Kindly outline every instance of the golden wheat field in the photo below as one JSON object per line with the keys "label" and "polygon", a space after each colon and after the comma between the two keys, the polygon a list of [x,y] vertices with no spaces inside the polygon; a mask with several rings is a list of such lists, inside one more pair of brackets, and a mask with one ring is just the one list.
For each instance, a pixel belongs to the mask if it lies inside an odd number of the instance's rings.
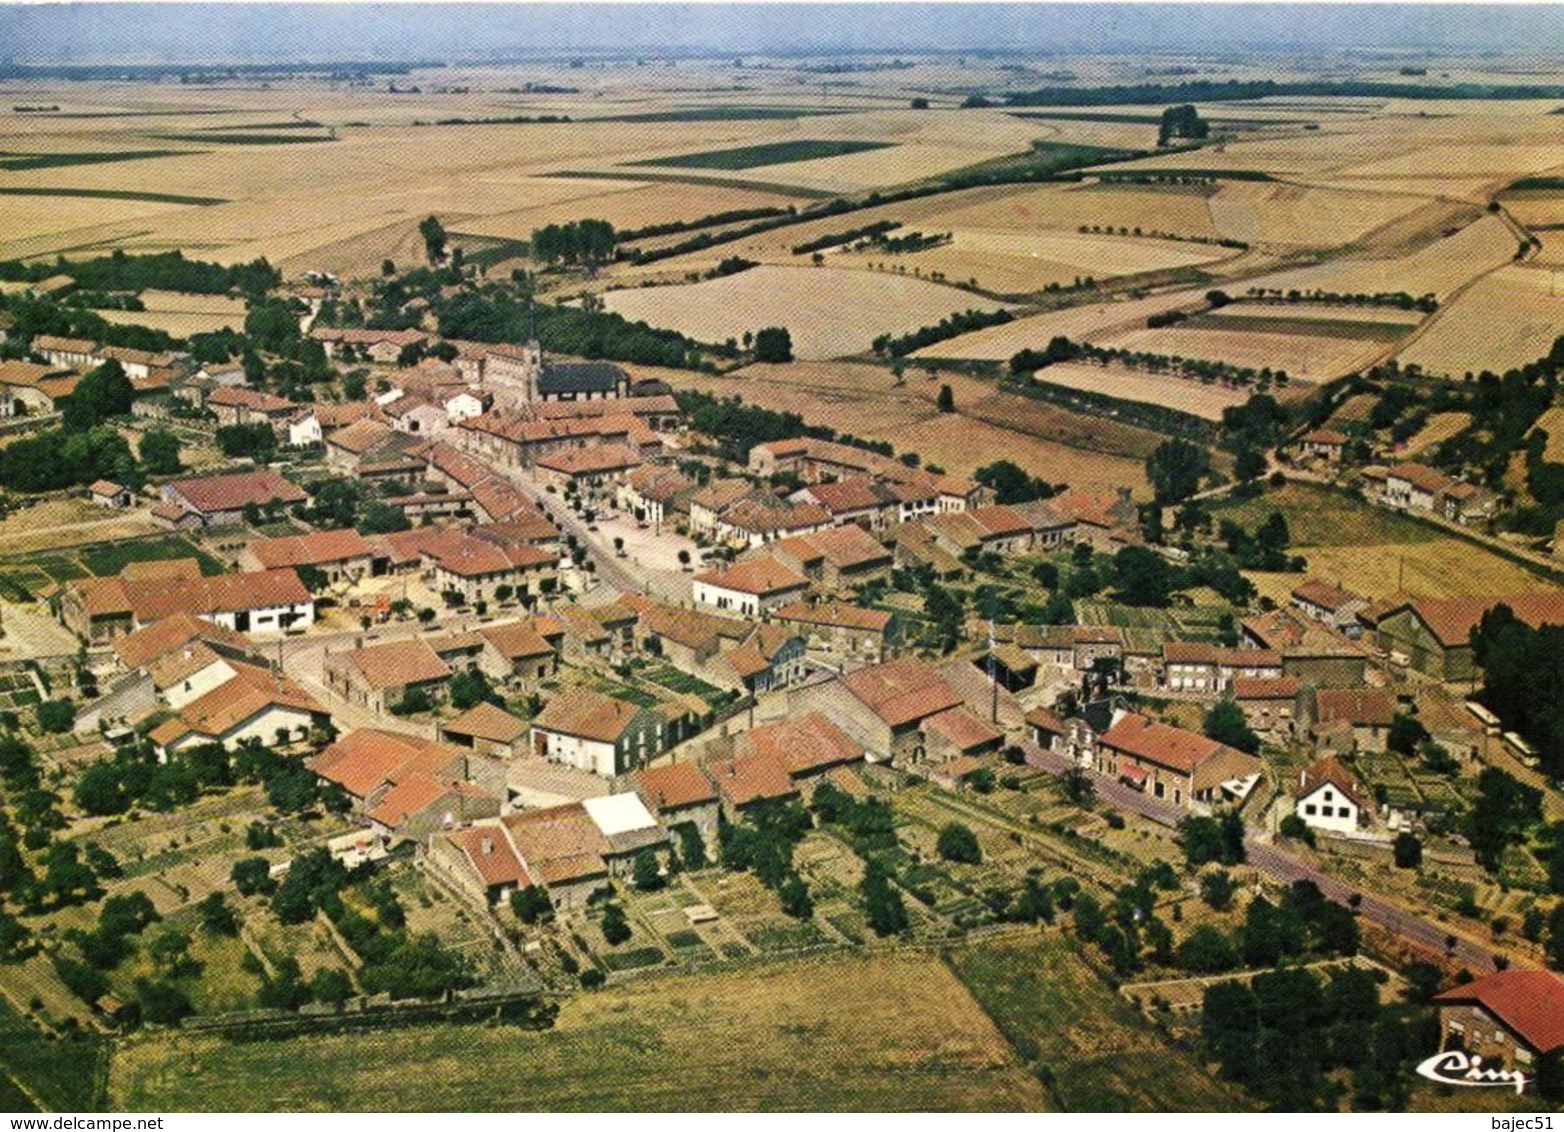
{"label": "golden wheat field", "polygon": [[1098,343],[1104,346],[1171,356],[1224,362],[1238,367],[1282,369],[1291,377],[1312,382],[1326,381],[1359,367],[1388,352],[1385,344],[1360,338],[1334,337],[1312,334],[1273,333],[1262,330],[1217,329],[1189,329],[1174,327],[1132,330],[1102,337]]}
{"label": "golden wheat field", "polygon": [[1244,403],[1253,391],[1190,379],[1155,374],[1114,366],[1101,366],[1072,363],[1058,363],[1037,371],[1033,379],[1039,383],[1104,394],[1126,400],[1164,406],[1208,420],[1221,420],[1223,409]]}
{"label": "golden wheat field", "polygon": [[1547,353],[1556,338],[1564,332],[1564,288],[1557,272],[1527,265],[1503,266],[1475,282],[1452,303],[1440,310],[1411,345],[1397,356],[1404,365],[1418,364],[1425,372],[1453,377],[1485,370],[1497,372],[1529,362]]}
{"label": "golden wheat field", "polygon": [[807,361],[862,353],[880,333],[901,333],[931,324],[952,313],[969,309],[994,310],[1002,305],[982,297],[909,276],[845,269],[762,265],[737,274],[694,284],[627,289],[603,294],[607,308],[631,320],[676,329],[700,341],[719,342],[770,326],[784,326],[791,332],[794,355]]}
{"label": "golden wheat field", "polygon": [[[796,412],[806,419],[864,439],[890,441],[898,452],[913,452],[954,474],[966,474],[993,461],[998,453],[1048,481],[1141,489],[1145,484],[1144,460],[1162,439],[1156,432],[1103,418],[1087,416],[1016,395],[996,392],[992,383],[945,370],[928,377],[920,367],[909,369],[901,386],[885,367],[861,363],[833,361],[776,365],[754,364],[722,377],[630,366],[633,375],[659,376],[677,388],[697,389],[723,396],[740,395],[746,402],[779,411]],[[956,412],[940,413],[935,402],[942,384],[952,386]]]}

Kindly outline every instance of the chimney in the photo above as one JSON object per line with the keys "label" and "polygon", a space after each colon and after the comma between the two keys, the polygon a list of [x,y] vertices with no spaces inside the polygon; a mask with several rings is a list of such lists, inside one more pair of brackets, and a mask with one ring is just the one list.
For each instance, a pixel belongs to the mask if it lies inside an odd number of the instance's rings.
{"label": "chimney", "polygon": [[481,839],[481,854],[486,857],[492,855],[493,851],[493,842],[492,838],[486,836]]}

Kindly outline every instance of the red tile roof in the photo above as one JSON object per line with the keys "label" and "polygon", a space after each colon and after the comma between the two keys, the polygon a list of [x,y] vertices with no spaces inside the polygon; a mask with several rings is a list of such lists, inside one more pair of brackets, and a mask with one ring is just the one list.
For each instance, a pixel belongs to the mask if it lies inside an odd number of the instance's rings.
{"label": "red tile roof", "polygon": [[151,733],[156,743],[165,744],[180,735],[190,733],[220,739],[233,729],[267,708],[275,706],[312,714],[324,714],[324,709],[297,684],[288,678],[251,665],[233,662],[234,676],[217,687],[184,706],[177,720],[169,720]]}
{"label": "red tile roof", "polygon": [[1345,722],[1354,725],[1388,727],[1394,719],[1396,708],[1395,698],[1387,688],[1363,688],[1319,689],[1316,693],[1316,713],[1319,724]]}
{"label": "red tile roof", "polygon": [[1056,714],[1043,706],[1038,706],[1027,712],[1024,718],[1027,724],[1055,734],[1064,735],[1067,730],[1067,724]]}
{"label": "red tile roof", "polygon": [[444,733],[462,735],[499,743],[512,743],[527,732],[528,724],[500,707],[486,701],[480,703],[441,725]]}
{"label": "red tile roof", "polygon": [[1227,749],[1224,744],[1184,729],[1154,721],[1134,713],[1126,713],[1100,736],[1100,744],[1180,773],[1191,774],[1202,763]]}
{"label": "red tile roof", "polygon": [[724,570],[707,572],[696,576],[695,581],[731,591],[763,596],[807,587],[807,579],[789,567],[771,558],[759,558],[737,563]]}
{"label": "red tile roof", "polygon": [[1366,599],[1342,588],[1317,579],[1308,579],[1292,591],[1292,597],[1301,601],[1333,612],[1339,610],[1352,603],[1366,603]]}
{"label": "red tile roof", "polygon": [[1387,479],[1392,478],[1403,480],[1423,491],[1437,493],[1449,485],[1452,481],[1448,477],[1434,469],[1415,462],[1407,462],[1390,467],[1387,472]]}
{"label": "red tile roof", "polygon": [[784,719],[752,728],[739,737],[738,747],[754,753],[776,757],[792,775],[803,775],[860,760],[864,757],[864,750],[853,741],[833,722],[817,711],[800,717]]}
{"label": "red tile roof", "polygon": [[248,652],[253,648],[252,641],[243,634],[226,629],[188,613],[176,613],[115,640],[112,648],[126,668],[137,668],[194,641],[216,641],[238,651]]}
{"label": "red tile roof", "polygon": [[769,752],[757,752],[738,756],[733,759],[708,764],[707,770],[720,793],[731,805],[740,806],[766,799],[781,799],[794,796],[797,792],[786,766],[777,755]]}
{"label": "red tile roof", "polygon": [[892,615],[882,611],[865,609],[840,602],[823,602],[813,606],[800,602],[791,602],[773,610],[772,615],[776,620],[884,633],[891,621]]}
{"label": "red tile roof", "polygon": [[939,736],[956,749],[965,752],[996,743],[1002,739],[1002,735],[963,706],[957,706],[938,713],[923,721],[922,728]]}
{"label": "red tile roof", "polygon": [[[1501,604],[1508,606],[1517,619],[1537,628],[1544,624],[1564,625],[1564,590],[1555,589],[1498,597],[1463,597],[1417,600],[1409,603],[1411,609],[1446,647],[1466,644],[1485,613]],[[1380,619],[1396,611],[1391,608]]]}
{"label": "red tile roof", "polygon": [[664,766],[639,770],[635,773],[636,791],[648,807],[655,811],[672,810],[714,801],[717,797],[715,789],[704,773],[693,763],[677,763]]}
{"label": "red tile roof", "polygon": [[482,637],[506,659],[511,661],[541,656],[551,655],[554,650],[532,625],[523,621],[482,627],[479,631]]}
{"label": "red tile roof", "polygon": [[418,772],[446,778],[454,778],[469,757],[471,753],[461,748],[412,735],[369,729],[357,729],[341,737],[308,762],[317,775],[339,784],[352,796],[362,798],[384,783],[397,781],[407,774]]}
{"label": "red tile roof", "polygon": [[1233,682],[1233,693],[1235,700],[1284,699],[1292,699],[1296,696],[1300,686],[1298,679],[1293,677],[1278,677],[1276,678],[1236,678]]}
{"label": "red tile roof", "polygon": [[1511,1032],[1539,1054],[1545,1054],[1564,1046],[1564,982],[1549,972],[1537,970],[1506,970],[1448,990],[1436,996],[1434,1001],[1444,1004],[1476,1004],[1501,1021]]}
{"label": "red tile roof", "polygon": [[1300,781],[1297,798],[1301,800],[1322,786],[1329,784],[1337,789],[1362,810],[1372,810],[1369,793],[1358,779],[1333,755],[1326,755],[1300,772]]}
{"label": "red tile roof", "polygon": [[285,503],[302,502],[308,498],[307,493],[270,468],[251,471],[178,480],[166,485],[178,493],[192,508],[205,514],[242,509],[247,504],[263,506],[275,499]]}
{"label": "red tile roof", "polygon": [[251,543],[249,549],[264,568],[314,566],[371,557],[374,552],[366,539],[355,530],[348,528],[256,540]]}
{"label": "red tile roof", "polygon": [[564,690],[552,697],[532,723],[542,730],[605,742],[617,742],[641,710],[637,705],[587,688],[576,687]]}
{"label": "red tile roof", "polygon": [[893,727],[924,719],[961,703],[961,698],[932,666],[916,658],[905,658],[859,669],[840,678],[848,690],[886,723]]}
{"label": "red tile roof", "polygon": [[550,808],[515,813],[500,819],[529,875],[545,884],[568,882],[605,874],[608,868],[602,858],[613,848],[579,802]]}
{"label": "red tile roof", "polygon": [[452,671],[440,658],[428,642],[422,639],[386,641],[358,649],[349,654],[351,661],[369,685],[376,690],[392,689],[447,678]]}
{"label": "red tile roof", "polygon": [[496,822],[478,825],[448,833],[446,838],[464,854],[485,886],[514,885],[519,888],[532,887],[532,880],[516,855],[503,826]]}
{"label": "red tile roof", "polygon": [[472,784],[443,780],[422,772],[414,772],[405,776],[383,795],[379,802],[367,815],[373,820],[394,830],[410,818],[446,799],[454,799],[455,817],[460,818],[460,798],[489,799],[493,805],[492,796]]}

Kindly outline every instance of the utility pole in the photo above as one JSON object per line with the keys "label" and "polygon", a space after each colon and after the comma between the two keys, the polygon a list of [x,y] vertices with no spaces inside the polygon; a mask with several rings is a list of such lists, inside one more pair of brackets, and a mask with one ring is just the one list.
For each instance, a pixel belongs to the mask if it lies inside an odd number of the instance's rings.
{"label": "utility pole", "polygon": [[996,662],[994,653],[995,639],[993,620],[989,619],[988,624],[988,673],[991,684],[991,722],[998,724],[998,707],[999,703],[997,677],[995,666]]}

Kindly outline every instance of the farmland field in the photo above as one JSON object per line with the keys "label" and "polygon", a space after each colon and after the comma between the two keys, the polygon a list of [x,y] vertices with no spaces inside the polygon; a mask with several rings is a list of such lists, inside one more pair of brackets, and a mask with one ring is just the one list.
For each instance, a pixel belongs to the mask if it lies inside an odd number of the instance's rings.
{"label": "farmland field", "polygon": [[1258,369],[1268,367],[1285,371],[1289,376],[1315,382],[1328,380],[1361,366],[1387,350],[1383,344],[1358,338],[1324,337],[1314,333],[1294,334],[1251,330],[1187,328],[1189,322],[1170,327],[1132,330],[1102,337],[1102,346],[1188,358],[1198,358]]}
{"label": "farmland field", "polygon": [[1055,336],[1095,342],[1109,333],[1144,327],[1147,317],[1175,309],[1191,308],[1204,304],[1204,290],[1183,290],[1128,301],[1085,304],[1017,319],[1009,323],[972,332],[925,348],[915,353],[915,357],[969,358],[976,360],[1006,360],[1024,348],[1042,349]]}
{"label": "farmland field", "polygon": [[167,331],[177,337],[185,337],[191,334],[218,330],[224,328],[243,329],[246,310],[242,300],[219,295],[202,295],[150,290],[139,296],[145,307],[144,311],[121,311],[107,310],[99,312],[110,322],[146,326]]}
{"label": "farmland field", "polygon": [[240,1044],[174,1033],[142,1036],[118,1049],[111,1069],[109,1094],[116,1107],[170,1110],[334,1110],[338,1111],[545,1110],[1037,1110],[1049,1107],[1046,1095],[955,976],[936,957],[902,954],[775,964],[734,972],[642,980],[567,1001],[552,1030],[537,1032],[473,1025],[395,1030],[373,1035],[374,1057],[366,1059],[364,1034]]}
{"label": "farmland field", "polygon": [[1496,217],[1486,216],[1428,245],[1402,255],[1331,259],[1315,266],[1299,268],[1246,280],[1247,285],[1278,289],[1318,289],[1339,293],[1374,293],[1399,290],[1414,295],[1432,293],[1442,298],[1485,272],[1510,262],[1516,250],[1516,240],[1506,225]]}
{"label": "farmland field", "polygon": [[1243,403],[1250,395],[1249,391],[1222,385],[1117,367],[1069,363],[1060,363],[1038,370],[1034,376],[1036,382],[1103,394],[1126,400],[1160,405],[1209,420],[1220,420],[1225,408]]}
{"label": "farmland field", "polygon": [[751,168],[840,156],[881,148],[889,144],[863,141],[793,140],[744,147],[637,161],[631,164],[727,170],[746,170]]}
{"label": "farmland field", "polygon": [[1243,1111],[1252,1105],[1238,1090],[1214,1080],[1194,1058],[1168,1044],[1090,970],[1068,942],[1056,936],[1045,940],[971,945],[952,952],[950,966],[1015,1047],[1026,1052],[1046,1074],[1056,1107],[1066,1111]]}
{"label": "farmland field", "polygon": [[701,341],[718,342],[772,325],[789,328],[796,358],[815,360],[862,353],[880,333],[901,333],[934,323],[954,312],[970,309],[995,310],[1003,305],[927,281],[904,276],[827,268],[791,268],[763,265],[738,274],[694,284],[613,291],[603,296],[607,308],[629,319],[679,331]]}
{"label": "farmland field", "polygon": [[[1001,453],[1036,475],[1077,485],[1143,487],[1144,461],[1160,440],[1155,432],[1098,417],[1085,416],[1017,395],[997,392],[992,383],[941,372],[935,381],[913,371],[902,387],[895,387],[890,373],[877,365],[832,362],[778,366],[754,365],[719,378],[670,371],[655,371],[678,388],[696,388],[726,397],[737,393],[748,402],[776,410],[798,412],[809,423],[819,422],[862,438],[891,441],[899,452],[911,451],[954,474],[969,474]],[[939,413],[935,404],[939,384],[951,384],[957,407],[956,414]]]}
{"label": "farmland field", "polygon": [[1467,372],[1500,372],[1535,360],[1549,351],[1555,339],[1564,333],[1564,296],[1560,296],[1556,272],[1527,266],[1504,266],[1478,281],[1434,317],[1419,336],[1397,356],[1403,365],[1419,364],[1428,373],[1459,377]]}

